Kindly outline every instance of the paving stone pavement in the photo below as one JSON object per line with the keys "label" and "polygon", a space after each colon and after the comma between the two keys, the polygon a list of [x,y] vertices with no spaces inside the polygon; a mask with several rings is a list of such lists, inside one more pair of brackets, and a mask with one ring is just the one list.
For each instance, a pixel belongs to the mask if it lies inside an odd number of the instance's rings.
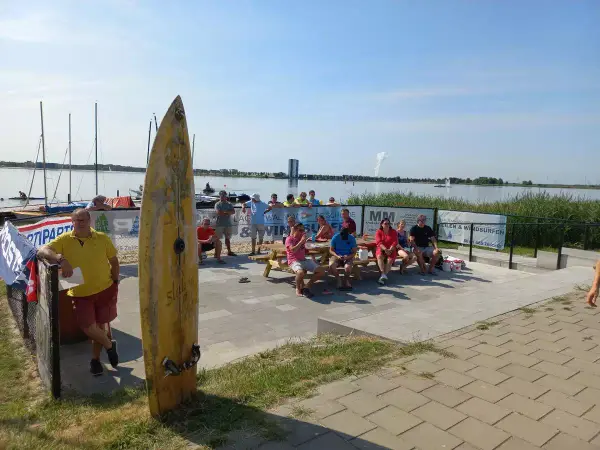
{"label": "paving stone pavement", "polygon": [[537,304],[533,314],[518,311],[434,339],[437,347],[453,353],[453,358],[432,352],[398,360],[374,374],[349,378],[322,386],[313,398],[285,403],[269,413],[282,419],[289,434],[286,442],[231,442],[227,448],[286,449],[290,448],[336,450],[342,449],[463,450],[600,450],[600,309],[586,307],[581,292],[565,298]]}
{"label": "paving stone pavement", "polygon": [[[327,283],[319,282],[314,289],[319,294],[326,287],[335,292],[331,295],[318,295],[311,299],[296,296],[292,283],[294,276],[286,272],[272,271],[269,279],[261,276],[265,266],[251,261],[245,256],[241,256],[226,259],[227,265],[220,266],[210,257],[199,270],[199,340],[202,350],[201,367],[214,367],[282,344],[294,338],[305,339],[316,335],[318,317],[338,321],[362,318],[403,306],[415,311],[412,323],[424,325],[448,322],[448,317],[436,316],[430,308],[420,315],[417,310],[443,296],[472,293],[486,286],[497,286],[531,278],[532,274],[470,262],[468,270],[457,273],[438,272],[438,277],[418,275],[416,267],[408,268],[408,275],[391,274],[389,284],[381,288],[376,282],[378,273],[372,265],[364,271],[364,280],[354,283],[354,292],[342,293],[335,290],[332,277]],[[87,342],[61,346],[62,381],[65,387],[89,394],[110,392],[124,386],[141,383],[145,376],[142,351],[138,290],[137,266],[123,265],[121,269],[122,278],[119,290],[118,317],[112,324],[113,334],[119,343],[120,363],[117,371],[106,365],[104,376],[96,378],[90,376],[88,370],[90,346]],[[497,314],[490,310],[495,304],[477,305],[477,310],[486,317]],[[243,276],[249,278],[250,283],[241,284],[237,281]],[[515,308],[512,304],[503,306],[502,312]],[[457,310],[455,314],[464,315],[464,311]],[[462,326],[457,320],[454,329]]]}

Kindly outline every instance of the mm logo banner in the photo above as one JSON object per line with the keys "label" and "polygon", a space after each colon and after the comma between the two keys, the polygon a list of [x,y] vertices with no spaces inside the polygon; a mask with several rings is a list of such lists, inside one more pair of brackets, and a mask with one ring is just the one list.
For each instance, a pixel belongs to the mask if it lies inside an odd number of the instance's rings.
{"label": "mm logo banner", "polygon": [[470,241],[471,227],[473,223],[473,244],[476,245],[500,250],[505,247],[506,233],[506,216],[500,215],[487,214],[442,210],[438,210],[438,218],[439,230],[438,239],[453,242],[469,245]]}
{"label": "mm logo banner", "polygon": [[364,229],[363,232],[370,235],[374,235],[380,226],[380,222],[385,218],[389,219],[394,229],[400,220],[405,220],[407,233],[417,222],[417,218],[420,214],[424,214],[427,218],[427,224],[433,228],[434,216],[434,210],[422,208],[404,208],[382,207],[375,207],[367,206],[364,211],[365,217]]}

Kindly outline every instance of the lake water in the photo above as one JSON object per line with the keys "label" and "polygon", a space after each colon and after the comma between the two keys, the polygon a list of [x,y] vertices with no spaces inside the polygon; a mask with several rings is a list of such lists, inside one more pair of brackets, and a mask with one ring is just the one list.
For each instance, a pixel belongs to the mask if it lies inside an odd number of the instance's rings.
{"label": "lake water", "polygon": [[[256,192],[260,194],[263,200],[268,201],[271,193],[277,193],[281,201],[287,193],[297,194],[302,191],[316,190],[318,200],[327,200],[331,195],[338,201],[344,201],[353,193],[359,194],[366,192],[374,193],[399,191],[433,195],[443,197],[461,197],[469,201],[475,202],[503,200],[524,192],[535,192],[546,191],[556,196],[562,192],[600,201],[600,190],[531,188],[519,187],[489,187],[469,185],[456,185],[449,188],[437,188],[430,184],[408,183],[361,182],[321,181],[298,181],[297,185],[291,185],[288,180],[272,179],[216,177],[199,177],[195,178],[196,192],[200,192],[208,181],[217,190],[222,189],[250,194]],[[19,206],[22,202],[7,200],[7,197],[17,196],[19,190],[28,192],[34,170],[0,168],[0,198],[5,198],[0,203],[0,208]],[[121,195],[128,195],[130,188],[137,189],[144,181],[145,173],[111,172],[99,172],[98,177],[99,193],[109,196],[116,196],[118,190]],[[93,171],[72,171],[72,186],[73,200],[90,200],[95,194],[95,175]],[[56,198],[60,201],[67,201],[69,175],[66,170],[61,175],[59,170],[47,170],[48,179],[47,183],[48,197],[52,198],[56,190]],[[31,197],[44,197],[43,171],[36,171]]]}

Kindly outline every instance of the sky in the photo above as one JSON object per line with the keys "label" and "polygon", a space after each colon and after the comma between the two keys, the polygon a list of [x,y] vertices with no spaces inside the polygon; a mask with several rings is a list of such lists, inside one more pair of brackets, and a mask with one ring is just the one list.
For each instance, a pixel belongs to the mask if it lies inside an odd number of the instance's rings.
{"label": "sky", "polygon": [[299,158],[301,173],[354,174],[373,175],[377,152],[388,152],[380,176],[435,177],[464,177],[491,176],[516,181],[532,179],[537,182],[600,183],[600,26],[600,1],[458,0],[298,1],[117,1],[87,2],[58,0],[17,2],[0,0],[0,160],[34,160],[40,134],[39,101],[43,101],[47,161],[62,162],[68,143],[68,113],[72,114],[72,163],[93,163],[94,103],[98,101],[99,162],[145,166],[149,122],[155,112],[159,121],[176,95],[182,95],[191,135],[196,134],[195,168],[233,168],[250,171],[287,171],[287,158]]}

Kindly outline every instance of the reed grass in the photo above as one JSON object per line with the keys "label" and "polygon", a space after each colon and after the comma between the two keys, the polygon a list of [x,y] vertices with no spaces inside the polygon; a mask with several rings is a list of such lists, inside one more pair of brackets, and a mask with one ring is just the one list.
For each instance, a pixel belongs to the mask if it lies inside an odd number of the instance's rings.
{"label": "reed grass", "polygon": [[[515,246],[534,247],[538,230],[539,230],[538,247],[548,246],[555,248],[560,245],[562,228],[564,225],[565,231],[564,245],[582,249],[586,232],[586,227],[583,223],[595,223],[596,226],[587,226],[587,236],[588,247],[596,249],[600,247],[600,201],[574,195],[564,192],[559,195],[552,195],[545,191],[537,193],[524,193],[505,200],[493,202],[471,202],[461,198],[453,197],[447,198],[418,194],[411,192],[391,192],[387,193],[354,195],[348,199],[348,204],[361,204],[374,206],[432,208],[508,215],[507,244],[511,225],[515,223]],[[534,224],[540,221],[540,229]]]}

